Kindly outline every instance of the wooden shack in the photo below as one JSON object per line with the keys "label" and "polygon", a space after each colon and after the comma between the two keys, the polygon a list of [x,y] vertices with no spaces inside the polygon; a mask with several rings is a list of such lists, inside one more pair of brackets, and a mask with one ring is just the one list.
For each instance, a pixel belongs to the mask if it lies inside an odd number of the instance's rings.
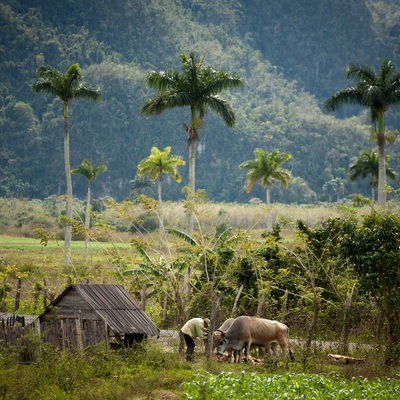
{"label": "wooden shack", "polygon": [[59,345],[64,348],[83,348],[89,345],[104,341],[113,347],[123,345],[130,348],[134,342],[140,342],[144,339],[151,336],[159,336],[160,331],[141,308],[132,298],[122,286],[110,284],[73,284],[66,288],[46,309],[39,317],[41,335],[44,341]]}

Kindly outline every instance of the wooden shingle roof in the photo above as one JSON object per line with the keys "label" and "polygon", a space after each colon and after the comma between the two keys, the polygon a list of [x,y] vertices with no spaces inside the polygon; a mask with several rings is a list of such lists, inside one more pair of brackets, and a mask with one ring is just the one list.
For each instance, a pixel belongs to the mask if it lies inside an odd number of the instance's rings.
{"label": "wooden shingle roof", "polygon": [[107,284],[73,284],[66,289],[58,298],[54,300],[50,306],[57,307],[57,303],[59,299],[67,295],[69,291],[75,289],[80,295],[91,307],[109,326],[115,332],[129,334],[145,334],[149,336],[159,336],[160,331],[147,315],[132,298],[121,285]]}

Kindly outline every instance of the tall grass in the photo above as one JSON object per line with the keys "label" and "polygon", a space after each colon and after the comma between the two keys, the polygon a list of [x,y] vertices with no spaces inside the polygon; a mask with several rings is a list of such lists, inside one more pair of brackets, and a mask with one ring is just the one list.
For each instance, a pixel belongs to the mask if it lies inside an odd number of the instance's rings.
{"label": "tall grass", "polygon": [[179,356],[162,352],[156,347],[145,346],[133,349],[126,349],[117,351],[106,350],[104,344],[88,348],[83,351],[66,351],[42,344],[38,349],[36,362],[28,364],[20,364],[15,361],[18,348],[8,348],[0,346],[0,398],[10,400],[64,400],[98,400],[156,399],[161,391],[172,391],[179,392],[183,382],[193,377],[191,366],[186,364]]}
{"label": "tall grass", "polygon": [[4,347],[0,345],[0,399],[13,400],[91,400],[97,399],[108,400],[197,399],[220,400],[263,399],[313,400],[338,399],[383,399],[391,400],[400,398],[400,386],[396,377],[367,379],[355,374],[353,378],[344,379],[348,366],[336,366],[320,363],[319,374],[298,371],[302,366],[300,361],[289,362],[279,361],[257,365],[253,364],[235,364],[219,363],[212,356],[209,360],[201,353],[196,354],[196,363],[189,363],[176,352],[164,351],[162,346],[153,340],[131,349],[108,350],[101,344],[78,351],[63,350],[39,342],[37,337],[29,337],[35,343],[36,359],[28,364],[21,364],[17,362],[18,347]]}

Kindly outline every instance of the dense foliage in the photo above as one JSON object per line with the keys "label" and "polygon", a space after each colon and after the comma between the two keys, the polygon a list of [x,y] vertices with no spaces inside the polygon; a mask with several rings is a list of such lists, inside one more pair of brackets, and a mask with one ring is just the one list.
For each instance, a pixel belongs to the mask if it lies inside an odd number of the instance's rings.
{"label": "dense foliage", "polygon": [[[216,115],[208,114],[197,146],[196,187],[205,189],[214,201],[247,201],[252,197],[264,198],[262,185],[256,186],[250,196],[244,192],[245,175],[237,166],[251,157],[255,148],[288,152],[293,156],[288,166],[294,178],[287,191],[277,185],[271,189],[271,201],[304,202],[329,199],[322,186],[335,179],[346,179],[349,165],[362,149],[370,149],[374,146],[369,140],[368,116],[363,113],[354,118],[339,119],[323,113],[321,106],[328,96],[345,84],[343,69],[348,62],[357,61],[374,65],[385,56],[398,64],[399,52],[397,0],[351,3],[341,0],[320,3],[316,9],[314,1],[306,1],[294,6],[291,1],[213,1],[165,1],[127,0],[116,3],[105,0],[65,3],[2,0],[0,4],[0,43],[4,56],[0,62],[0,166],[1,170],[0,195],[36,198],[65,193],[63,174],[61,103],[54,98],[34,95],[31,89],[37,67],[44,65],[63,71],[73,63],[79,63],[87,81],[99,86],[103,95],[101,103],[77,102],[70,107],[71,165],[76,167],[85,159],[106,165],[109,170],[92,184],[94,197],[111,196],[119,200],[129,196],[129,181],[135,177],[137,163],[148,155],[151,147],[165,148],[170,145],[173,153],[187,158],[187,147],[181,127],[188,117],[183,110],[172,110],[158,117],[148,118],[140,114],[140,108],[149,95],[144,78],[149,71],[177,68],[181,51],[194,51],[204,58],[205,65],[238,73],[244,81],[243,88],[231,90],[227,97],[236,115],[236,126],[228,129]],[[164,187],[165,199],[182,199],[181,190],[189,178],[185,168],[182,186],[171,181]],[[344,197],[359,192],[369,197],[368,180],[346,182]],[[83,199],[87,188],[83,180],[74,178],[74,194]],[[389,146],[390,166],[397,172],[400,164],[395,146]],[[396,128],[397,110],[387,114],[387,128]],[[360,109],[350,109],[341,114],[349,117]]]}
{"label": "dense foliage", "polygon": [[[25,365],[17,363],[18,349],[0,346],[0,393],[7,399],[32,399],[50,396],[57,398],[85,399],[96,398],[124,399],[143,393],[154,396],[160,391],[170,390],[192,398],[217,398],[232,389],[236,393],[227,397],[247,395],[257,386],[257,392],[252,397],[272,395],[293,398],[315,394],[315,398],[378,398],[385,392],[385,398],[397,398],[397,380],[399,364],[398,305],[398,271],[400,222],[397,214],[370,213],[347,206],[337,206],[340,217],[327,218],[333,213],[333,207],[324,207],[318,223],[309,222],[317,213],[316,206],[306,215],[307,206],[287,206],[286,212],[278,215],[278,206],[274,207],[276,223],[272,231],[253,231],[256,221],[265,228],[265,205],[252,205],[197,203],[195,210],[200,229],[191,236],[175,228],[184,225],[183,204],[166,204],[164,211],[166,226],[170,226],[164,251],[159,250],[156,238],[147,232],[122,237],[131,227],[145,224],[144,212],[157,216],[156,201],[142,195],[141,204],[130,202],[117,203],[110,199],[97,203],[92,225],[87,232],[92,241],[88,258],[83,258],[83,242],[73,241],[71,266],[62,266],[63,251],[57,239],[61,229],[57,223],[63,210],[63,202],[54,196],[43,201],[27,201],[0,198],[0,229],[4,231],[36,236],[39,240],[2,237],[0,265],[0,306],[2,311],[37,314],[65,287],[66,281],[123,283],[160,328],[177,329],[190,316],[209,315],[214,300],[218,295],[217,324],[231,315],[258,315],[283,321],[289,326],[294,361],[265,357],[257,365],[233,365],[215,362],[199,354],[195,364],[185,364],[178,354],[149,346],[145,354],[137,349],[125,349],[118,353],[89,348],[77,353],[38,345],[36,336],[20,343],[33,351],[37,362]],[[328,350],[360,357],[365,361],[354,365],[333,365],[327,356]],[[84,219],[73,226],[77,238]],[[77,202],[75,209],[83,214],[83,203]],[[191,283],[191,293],[186,292],[187,275]],[[302,215],[295,218],[297,208],[302,209]],[[211,372],[193,376],[198,370]],[[229,375],[220,371],[235,371]],[[326,372],[335,372],[327,378]],[[384,376],[388,379],[372,379]]]}

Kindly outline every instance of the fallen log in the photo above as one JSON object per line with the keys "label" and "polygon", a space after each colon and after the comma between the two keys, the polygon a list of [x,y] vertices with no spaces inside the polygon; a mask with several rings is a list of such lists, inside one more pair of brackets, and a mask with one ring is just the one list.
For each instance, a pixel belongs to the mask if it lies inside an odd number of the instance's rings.
{"label": "fallen log", "polygon": [[365,360],[360,358],[356,358],[342,355],[334,354],[328,354],[328,358],[332,361],[338,364],[349,364],[360,363],[365,362]]}

